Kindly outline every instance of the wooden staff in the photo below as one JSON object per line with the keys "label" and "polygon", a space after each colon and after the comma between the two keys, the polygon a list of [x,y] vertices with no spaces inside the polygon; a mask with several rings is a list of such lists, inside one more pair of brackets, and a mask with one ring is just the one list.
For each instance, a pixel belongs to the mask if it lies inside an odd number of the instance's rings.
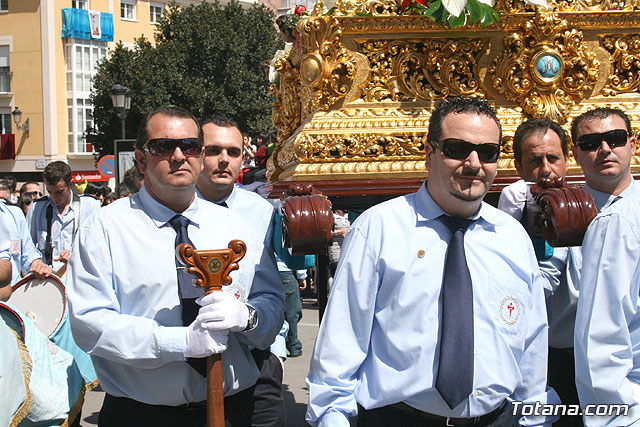
{"label": "wooden staff", "polygon": [[[238,263],[244,256],[246,252],[246,244],[240,240],[232,240],[227,249],[211,250],[195,250],[191,245],[184,243],[180,244],[177,248],[178,253],[184,262],[188,266],[187,271],[196,277],[196,284],[204,289],[205,296],[214,291],[221,291],[223,285],[230,285],[233,281],[229,275],[232,271],[238,269]],[[221,354],[214,354],[207,357],[207,427],[225,427]]]}

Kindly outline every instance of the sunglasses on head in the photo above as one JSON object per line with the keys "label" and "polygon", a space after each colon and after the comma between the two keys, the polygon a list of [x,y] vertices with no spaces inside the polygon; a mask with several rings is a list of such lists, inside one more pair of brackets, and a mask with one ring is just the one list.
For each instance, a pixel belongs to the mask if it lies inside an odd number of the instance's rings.
{"label": "sunglasses on head", "polygon": [[165,138],[157,138],[148,140],[143,149],[152,155],[157,156],[167,156],[172,155],[177,147],[178,147],[185,156],[200,156],[202,149],[202,142],[197,138],[183,138],[179,139]]}
{"label": "sunglasses on head", "polygon": [[470,155],[472,151],[476,151],[478,155],[478,159],[482,162],[487,163],[493,163],[497,162],[500,152],[500,145],[493,143],[474,144],[464,140],[455,138],[447,138],[440,141],[431,142],[431,145],[435,148],[439,148],[447,157],[458,160],[464,160]]}
{"label": "sunglasses on head", "polygon": [[576,144],[582,151],[593,151],[598,149],[601,145],[602,141],[606,141],[610,148],[625,146],[627,144],[628,134],[626,130],[622,129],[616,129],[602,133],[598,133],[586,134],[579,137]]}

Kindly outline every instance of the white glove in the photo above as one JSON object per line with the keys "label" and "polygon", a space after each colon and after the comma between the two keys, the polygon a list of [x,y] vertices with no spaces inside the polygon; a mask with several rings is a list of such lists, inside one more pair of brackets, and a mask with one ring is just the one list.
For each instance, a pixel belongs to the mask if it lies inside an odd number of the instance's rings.
{"label": "white glove", "polygon": [[237,332],[242,331],[247,327],[249,315],[249,311],[246,305],[230,293],[222,291],[215,291],[195,301],[202,306],[196,319],[200,322],[203,328],[212,331],[226,331]]}
{"label": "white glove", "polygon": [[184,353],[187,358],[199,358],[208,356],[214,354],[224,352],[227,348],[227,343],[228,337],[227,332],[214,331],[208,330],[203,328],[200,322],[196,319],[191,323],[187,329],[186,338],[186,344]]}

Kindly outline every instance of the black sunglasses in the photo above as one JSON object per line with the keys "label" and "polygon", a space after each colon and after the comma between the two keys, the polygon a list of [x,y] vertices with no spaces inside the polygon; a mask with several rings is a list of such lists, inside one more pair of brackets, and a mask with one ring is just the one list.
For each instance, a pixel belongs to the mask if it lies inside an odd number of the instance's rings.
{"label": "black sunglasses", "polygon": [[622,129],[617,129],[602,133],[598,133],[586,134],[579,137],[576,144],[582,151],[596,151],[601,145],[602,141],[606,141],[610,148],[625,146],[628,140],[628,134],[626,130]]}
{"label": "black sunglasses", "polygon": [[178,146],[185,156],[198,156],[201,154],[203,143],[197,138],[183,138],[179,139],[165,138],[157,138],[148,140],[143,149],[152,155],[157,156],[167,156],[172,155]]}
{"label": "black sunglasses", "polygon": [[440,141],[434,141],[429,143],[435,148],[439,148],[447,157],[458,160],[464,160],[470,155],[472,151],[476,151],[481,162],[488,163],[494,163],[498,160],[500,152],[500,145],[493,143],[474,144],[464,140],[455,138],[447,138]]}

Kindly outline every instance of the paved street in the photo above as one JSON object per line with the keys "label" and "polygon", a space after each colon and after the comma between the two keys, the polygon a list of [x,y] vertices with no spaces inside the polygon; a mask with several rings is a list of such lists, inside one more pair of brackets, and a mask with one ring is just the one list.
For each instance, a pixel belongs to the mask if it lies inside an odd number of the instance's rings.
{"label": "paved street", "polygon": [[[301,357],[287,359],[285,365],[283,391],[287,414],[287,427],[298,427],[309,426],[304,420],[308,396],[305,379],[308,372],[310,358],[318,329],[318,306],[311,303],[316,300],[303,299],[303,317],[298,326],[299,337],[303,344],[303,353]],[[83,408],[81,426],[88,427],[97,426],[98,413],[103,401],[104,393],[100,391],[93,391],[87,394]]]}

